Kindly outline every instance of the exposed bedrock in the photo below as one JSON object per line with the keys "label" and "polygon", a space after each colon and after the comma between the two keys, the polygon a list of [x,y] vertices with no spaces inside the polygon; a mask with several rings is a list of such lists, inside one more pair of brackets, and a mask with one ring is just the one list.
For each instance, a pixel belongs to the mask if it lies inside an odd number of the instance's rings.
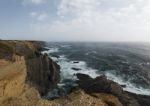
{"label": "exposed bedrock", "polygon": [[24,59],[24,67],[25,65],[27,75],[25,80],[27,81],[25,82],[33,86],[37,89],[38,89],[41,95],[43,95],[45,94],[50,90],[57,86],[58,81],[59,83],[60,77],[60,68],[58,64],[51,59],[49,58],[47,54],[44,54],[44,55],[40,53],[40,50],[43,50],[43,46],[46,44],[44,42],[34,41],[0,41],[0,59],[4,59],[12,63],[14,63],[17,61],[19,61],[19,57],[23,57]]}
{"label": "exposed bedrock", "polygon": [[137,100],[135,99],[127,93],[123,91],[122,87],[118,84],[112,81],[107,79],[106,76],[101,76],[97,77],[94,79],[87,75],[83,74],[79,74],[81,73],[77,74],[77,76],[79,80],[76,82],[78,83],[80,88],[81,88],[85,91],[90,94],[93,93],[106,93],[111,94],[117,97],[118,97],[118,98],[124,106],[140,106]]}
{"label": "exposed bedrock", "polygon": [[[46,94],[53,89],[57,87],[57,84],[60,80],[60,66],[50,58],[49,58],[47,54],[41,54],[40,51],[45,50],[43,47],[45,42],[25,41],[0,41],[0,106],[139,106],[139,102],[141,106],[150,106],[149,100],[150,100],[148,96],[144,96],[133,94],[123,91],[122,87],[118,84],[112,81],[107,79],[104,75],[93,79],[89,76],[84,74],[76,74],[79,80],[77,81],[78,85],[78,89],[74,88],[71,93],[64,97],[58,98],[52,101],[45,100],[40,96]],[[78,63],[77,61],[73,63]],[[78,68],[74,70],[79,70]]]}
{"label": "exposed bedrock", "polygon": [[48,91],[54,89],[56,86],[57,88],[57,83],[59,82],[60,78],[59,73],[60,73],[59,69],[60,71],[60,66],[56,64],[58,63],[53,62],[53,60],[49,58],[47,54],[43,54],[45,55],[40,55],[40,56],[35,58],[29,59],[26,61],[27,67],[27,76],[28,74],[27,79],[28,83],[29,83],[34,86],[36,86],[36,87],[42,95],[46,94]]}

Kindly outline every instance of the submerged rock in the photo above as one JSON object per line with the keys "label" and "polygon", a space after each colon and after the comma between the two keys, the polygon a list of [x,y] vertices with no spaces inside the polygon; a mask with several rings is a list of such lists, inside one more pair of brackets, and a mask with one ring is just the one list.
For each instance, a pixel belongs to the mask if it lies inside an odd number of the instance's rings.
{"label": "submerged rock", "polygon": [[72,67],[71,69],[75,70],[76,71],[82,70],[79,68]]}
{"label": "submerged rock", "polygon": [[126,85],[121,85],[122,88],[126,88]]}
{"label": "submerged rock", "polygon": [[59,55],[51,54],[52,57],[60,58],[60,56]]}
{"label": "submerged rock", "polygon": [[79,61],[75,61],[72,63],[79,63]]}

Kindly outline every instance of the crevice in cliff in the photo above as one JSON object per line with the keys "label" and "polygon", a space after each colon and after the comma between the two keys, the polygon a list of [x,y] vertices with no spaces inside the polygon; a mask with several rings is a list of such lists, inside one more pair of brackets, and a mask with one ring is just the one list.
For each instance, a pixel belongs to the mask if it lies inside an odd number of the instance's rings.
{"label": "crevice in cliff", "polygon": [[44,55],[39,52],[41,51],[35,51],[33,55],[35,55],[31,58],[30,56],[30,58],[26,58],[27,74],[27,83],[28,83],[33,86],[37,88],[41,95],[41,96],[46,95],[48,92],[49,91],[57,87],[57,84],[60,80],[60,66],[51,59],[49,58],[47,54],[44,54]]}

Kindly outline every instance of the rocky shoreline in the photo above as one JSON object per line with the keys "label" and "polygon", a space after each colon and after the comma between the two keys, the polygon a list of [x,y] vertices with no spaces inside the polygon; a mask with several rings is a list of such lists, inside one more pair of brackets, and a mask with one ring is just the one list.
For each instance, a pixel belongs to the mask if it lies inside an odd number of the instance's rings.
{"label": "rocky shoreline", "polygon": [[[37,41],[4,41],[0,40],[0,102],[1,106],[150,106],[150,97],[146,96],[138,95],[123,91],[122,86],[108,79],[104,76],[100,76],[94,79],[87,75],[78,73],[77,76],[79,80],[77,82],[78,86],[72,89],[71,93],[64,97],[62,97],[52,100],[46,100],[41,97],[57,87],[60,80],[60,66],[50,58],[49,58],[47,54],[41,54],[41,51],[46,50],[45,46],[45,42]],[[79,69],[73,68],[77,71]]]}

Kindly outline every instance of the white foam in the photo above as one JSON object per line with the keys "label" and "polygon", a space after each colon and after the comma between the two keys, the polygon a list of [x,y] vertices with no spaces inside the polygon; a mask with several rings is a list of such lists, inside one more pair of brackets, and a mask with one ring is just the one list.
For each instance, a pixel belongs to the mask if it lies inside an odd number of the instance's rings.
{"label": "white foam", "polygon": [[46,48],[50,50],[40,52],[43,53],[41,54],[48,53],[46,54],[58,52],[60,50],[57,48],[48,48],[48,47]]}
{"label": "white foam", "polygon": [[[61,75],[62,79],[71,79],[76,80],[76,76],[73,76],[77,73],[81,73],[90,75],[93,79],[94,78],[98,76],[99,75],[95,73],[98,71],[87,67],[86,63],[84,61],[80,61],[77,63],[72,62],[74,61],[70,61],[63,55],[58,59],[57,59],[59,66],[60,64],[61,70]],[[78,68],[82,69],[77,71],[76,71],[72,69],[73,67]]]}
{"label": "white foam", "polygon": [[72,46],[70,45],[61,45],[61,47],[66,48],[70,48]]}
{"label": "white foam", "polygon": [[[77,73],[81,73],[86,74],[92,77],[93,78],[94,78],[100,75],[101,74],[97,74],[97,72],[98,70],[93,69],[89,67],[88,68],[86,62],[82,61],[77,62],[79,63],[74,63],[74,62],[69,60],[64,56],[66,55],[62,55],[58,58],[54,57],[50,57],[55,61],[58,61],[59,66],[60,64],[61,70],[61,80],[66,79],[76,80],[77,79],[75,75]],[[150,89],[145,89],[141,87],[138,88],[132,84],[128,81],[124,81],[121,77],[121,76],[119,77],[115,75],[115,74],[108,71],[104,74],[106,75],[108,79],[112,80],[120,84],[121,85],[127,85],[125,86],[127,87],[123,88],[126,92],[127,91],[138,94],[145,95],[150,95]],[[52,53],[59,52],[59,49],[57,48],[49,48],[49,50],[48,51],[44,51],[41,53],[49,53],[47,54]],[[76,71],[72,69],[73,67],[78,68],[82,69],[78,71]],[[65,84],[61,83],[60,82],[59,86],[63,86]]]}
{"label": "white foam", "polygon": [[126,85],[126,87],[122,89],[124,89],[126,91],[138,94],[145,95],[150,95],[150,89],[145,89],[141,87],[137,87],[133,84],[128,81],[124,81],[121,77],[117,76],[116,76],[110,72],[106,72],[105,75],[106,75],[108,79],[112,80],[120,84],[121,85]]}

